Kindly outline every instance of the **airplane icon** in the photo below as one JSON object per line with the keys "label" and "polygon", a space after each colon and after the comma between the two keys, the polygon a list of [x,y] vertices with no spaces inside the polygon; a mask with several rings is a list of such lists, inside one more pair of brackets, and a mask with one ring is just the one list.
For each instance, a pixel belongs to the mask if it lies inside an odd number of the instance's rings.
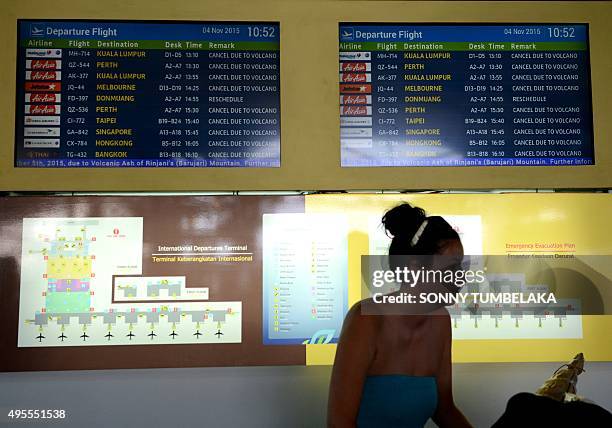
{"label": "airplane icon", "polygon": [[110,331],[103,337],[107,337],[109,342],[112,339],[110,338],[115,336],[113,335],[112,335]]}
{"label": "airplane icon", "polygon": [[131,341],[133,336],[134,338],[135,336],[130,330],[129,334],[128,334],[125,336],[130,338],[128,339]]}
{"label": "airplane icon", "polygon": [[158,336],[153,332],[155,331],[151,331],[151,333],[147,335],[152,338],[150,339],[153,340],[155,336]]}
{"label": "airplane icon", "polygon": [[200,335],[201,337],[202,333],[198,332],[200,331],[198,330],[192,335],[196,336],[196,337],[198,340]]}
{"label": "airplane icon", "polygon": [[42,342],[42,338],[43,339],[46,337],[41,334],[43,333],[41,333],[35,338],[39,340],[39,342]]}
{"label": "airplane icon", "polygon": [[342,39],[347,40],[345,39],[352,40],[354,37],[354,29],[352,28],[347,28],[343,30],[341,35]]}
{"label": "airplane icon", "polygon": [[45,31],[41,28],[36,27],[32,25],[30,28],[30,32],[31,36],[35,37],[39,37],[43,36],[44,32]]}
{"label": "airplane icon", "polygon": [[60,336],[57,337],[60,339],[61,339],[62,343],[66,337],[67,338],[67,336],[65,336],[63,332],[62,332]]}
{"label": "airplane icon", "polygon": [[219,338],[217,339],[220,339],[220,336],[224,334],[222,333],[219,329],[217,333],[214,334]]}
{"label": "airplane icon", "polygon": [[173,330],[171,334],[168,335],[173,337],[172,338],[174,341],[175,336],[178,336],[178,334]]}
{"label": "airplane icon", "polygon": [[89,337],[85,332],[79,337],[83,338],[83,341],[87,341],[85,340]]}

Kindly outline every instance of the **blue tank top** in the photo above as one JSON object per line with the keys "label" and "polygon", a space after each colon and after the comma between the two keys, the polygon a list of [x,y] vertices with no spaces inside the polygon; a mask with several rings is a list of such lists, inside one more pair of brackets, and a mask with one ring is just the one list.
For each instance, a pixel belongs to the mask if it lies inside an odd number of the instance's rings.
{"label": "blue tank top", "polygon": [[437,406],[437,386],[435,377],[399,375],[382,375],[378,376],[368,376],[365,381],[356,425],[360,428],[374,427],[379,428],[422,428],[435,411]]}

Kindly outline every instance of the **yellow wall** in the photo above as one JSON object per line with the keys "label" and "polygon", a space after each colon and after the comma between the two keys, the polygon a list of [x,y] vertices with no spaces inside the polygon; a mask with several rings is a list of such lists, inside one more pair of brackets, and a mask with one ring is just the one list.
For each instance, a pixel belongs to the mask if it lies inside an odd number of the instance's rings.
{"label": "yellow wall", "polygon": [[[45,190],[49,191],[108,190],[259,190],[472,188],[524,188],[611,187],[612,183],[612,89],[608,79],[612,75],[611,34],[612,6],[609,2],[481,2],[281,1],[188,0],[184,1],[134,0],[79,1],[75,0],[3,0],[0,18],[0,34],[5,54],[0,66],[0,172],[0,190]],[[49,18],[211,20],[258,20],[281,21],[281,168],[271,169],[112,169],[83,170],[73,169],[42,170],[13,168],[15,86],[16,22],[18,18]],[[565,167],[393,168],[340,168],[338,101],[338,25],[340,21],[455,22],[588,22],[590,26],[593,101],[594,107],[596,166]]]}
{"label": "yellow wall", "polygon": [[[603,300],[606,314],[611,313],[612,292],[609,288],[609,279],[612,273],[610,266],[604,265],[612,254],[612,232],[608,226],[610,213],[612,209],[612,198],[606,194],[590,194],[531,193],[527,194],[458,194],[384,195],[315,195],[306,197],[306,213],[345,213],[348,217],[349,235],[348,276],[349,288],[348,293],[349,307],[361,299],[361,256],[369,254],[368,218],[372,216],[381,217],[384,212],[402,202],[409,202],[425,209],[428,214],[449,215],[481,215],[483,255],[507,255],[506,243],[543,243],[560,242],[574,244],[575,256],[604,255],[609,257],[598,258],[599,266],[593,265],[584,272],[594,272],[586,275],[594,281],[603,274],[607,279],[596,285]],[[589,361],[612,361],[612,315],[583,315],[582,320],[582,339],[466,339],[453,341],[453,362],[528,362],[565,361],[581,351]],[[324,365],[333,363],[336,345],[306,345],[307,365]]]}

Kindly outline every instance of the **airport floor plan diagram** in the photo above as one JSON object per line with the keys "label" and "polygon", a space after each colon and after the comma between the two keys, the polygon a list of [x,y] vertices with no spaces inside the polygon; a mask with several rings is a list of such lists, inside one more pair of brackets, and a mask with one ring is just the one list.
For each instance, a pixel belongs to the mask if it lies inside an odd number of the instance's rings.
{"label": "airport floor plan diagram", "polygon": [[241,302],[208,302],[208,289],[188,288],[185,277],[148,277],[142,275],[143,241],[143,219],[139,217],[92,218],[24,218],[23,226],[18,347],[70,346],[86,346],[199,343],[237,343],[241,341]]}

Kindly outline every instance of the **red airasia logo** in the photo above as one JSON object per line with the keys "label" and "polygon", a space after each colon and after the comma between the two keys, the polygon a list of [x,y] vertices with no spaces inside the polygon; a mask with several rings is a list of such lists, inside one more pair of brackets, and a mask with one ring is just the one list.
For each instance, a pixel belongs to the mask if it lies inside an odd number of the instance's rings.
{"label": "red airasia logo", "polygon": [[341,71],[350,72],[356,72],[367,71],[367,63],[355,62],[346,62],[341,64]]}
{"label": "red airasia logo", "polygon": [[347,95],[343,97],[343,103],[346,104],[366,104],[368,103],[367,96],[365,95]]}
{"label": "red airasia logo", "polygon": [[59,102],[58,97],[54,94],[49,94],[33,93],[35,94],[30,94],[29,101],[29,102],[42,103],[48,103]]}
{"label": "red airasia logo", "polygon": [[342,76],[342,81],[345,82],[352,82],[356,83],[367,82],[367,75],[364,73],[343,73]]}
{"label": "red airasia logo", "polygon": [[367,115],[368,111],[366,106],[345,106],[343,107],[342,108],[342,113],[343,115],[354,116],[360,116]]}
{"label": "red airasia logo", "polygon": [[53,60],[32,60],[31,63],[31,69],[36,70],[54,70],[58,69],[58,65],[57,61]]}
{"label": "red airasia logo", "polygon": [[58,80],[58,76],[56,72],[54,71],[32,71],[30,75],[30,80]]}
{"label": "red airasia logo", "polygon": [[37,115],[46,115],[55,114],[56,110],[55,106],[51,105],[32,105],[27,107],[29,107],[29,109],[28,113],[30,114]]}

